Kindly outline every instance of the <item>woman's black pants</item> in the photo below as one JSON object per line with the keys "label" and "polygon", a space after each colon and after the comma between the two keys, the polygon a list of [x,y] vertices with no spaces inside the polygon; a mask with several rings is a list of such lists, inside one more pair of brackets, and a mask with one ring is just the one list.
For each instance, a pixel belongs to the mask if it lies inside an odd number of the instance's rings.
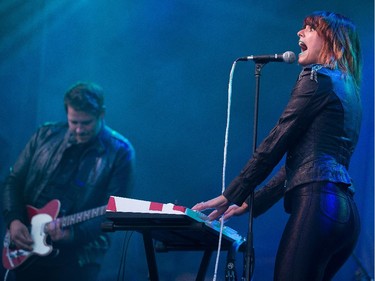
{"label": "woman's black pants", "polygon": [[360,222],[357,208],[350,191],[343,185],[327,182],[317,182],[299,186],[286,193],[284,204],[286,209],[290,216],[281,239],[276,259],[274,278],[275,281],[326,281],[331,280],[345,262],[350,256],[357,242],[360,230]]}

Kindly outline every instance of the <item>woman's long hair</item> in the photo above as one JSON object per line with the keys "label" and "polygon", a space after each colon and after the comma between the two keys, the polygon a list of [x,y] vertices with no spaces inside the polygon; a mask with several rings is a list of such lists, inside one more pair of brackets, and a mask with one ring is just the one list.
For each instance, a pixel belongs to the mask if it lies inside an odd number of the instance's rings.
{"label": "woman's long hair", "polygon": [[360,88],[362,65],[361,50],[359,37],[354,23],[348,18],[342,15],[336,13],[324,11],[317,11],[308,16],[304,19],[303,26],[309,25],[318,32],[318,33],[324,40],[323,48],[320,53],[320,59],[325,62],[326,65],[333,69],[339,69],[345,73],[352,76],[354,78],[357,88]]}

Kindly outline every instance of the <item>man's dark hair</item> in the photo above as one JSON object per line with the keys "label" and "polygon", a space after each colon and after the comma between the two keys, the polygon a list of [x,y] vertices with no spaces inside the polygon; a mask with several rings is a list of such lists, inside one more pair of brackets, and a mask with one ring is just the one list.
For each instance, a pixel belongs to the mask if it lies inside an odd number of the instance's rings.
{"label": "man's dark hair", "polygon": [[98,85],[94,83],[88,82],[78,82],[69,89],[66,93],[64,98],[64,102],[65,110],[67,111],[68,106],[72,107],[74,110],[86,112],[98,116],[104,112],[105,108],[104,103],[104,93],[102,88]]}

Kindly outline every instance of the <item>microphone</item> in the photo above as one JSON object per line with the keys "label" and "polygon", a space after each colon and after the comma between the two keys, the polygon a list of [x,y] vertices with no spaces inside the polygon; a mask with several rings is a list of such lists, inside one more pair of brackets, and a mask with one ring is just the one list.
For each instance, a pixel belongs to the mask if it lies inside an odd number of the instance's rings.
{"label": "microphone", "polygon": [[262,55],[254,56],[254,55],[243,57],[238,58],[237,61],[245,61],[252,60],[257,63],[279,62],[285,62],[289,64],[293,63],[296,59],[296,55],[291,51],[287,51],[282,54],[266,55]]}

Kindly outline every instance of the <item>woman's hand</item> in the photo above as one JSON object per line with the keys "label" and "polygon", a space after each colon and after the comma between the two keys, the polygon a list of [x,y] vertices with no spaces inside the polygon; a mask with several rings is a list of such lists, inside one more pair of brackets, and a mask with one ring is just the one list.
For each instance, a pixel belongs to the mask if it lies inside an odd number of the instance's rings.
{"label": "woman's hand", "polygon": [[247,212],[248,210],[248,205],[245,201],[241,206],[233,205],[230,206],[225,212],[223,216],[224,221],[230,220],[229,219],[233,216],[239,216]]}
{"label": "woman's hand", "polygon": [[208,216],[209,219],[212,220],[218,219],[221,215],[225,213],[229,206],[229,203],[227,199],[222,195],[220,195],[220,196],[204,202],[198,203],[192,207],[192,210],[202,211],[204,210],[211,209],[215,209],[215,210],[211,212]]}

